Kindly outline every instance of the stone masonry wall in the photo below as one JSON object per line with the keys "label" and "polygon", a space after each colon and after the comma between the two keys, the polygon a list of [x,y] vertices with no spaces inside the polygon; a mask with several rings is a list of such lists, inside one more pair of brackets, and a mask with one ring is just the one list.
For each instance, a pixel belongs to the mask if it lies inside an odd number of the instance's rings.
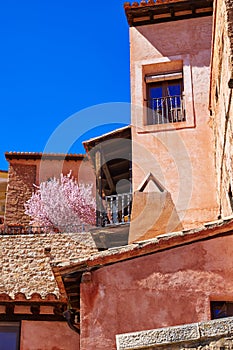
{"label": "stone masonry wall", "polygon": [[36,181],[36,166],[34,165],[14,164],[10,164],[9,171],[9,181],[7,190],[6,207],[4,224],[29,224],[30,218],[24,214],[24,203],[31,197],[33,190],[33,185]]}
{"label": "stone masonry wall", "polygon": [[154,350],[158,348],[162,350],[166,349],[173,350],[183,350],[187,349],[192,350],[222,350],[226,349],[230,350],[233,349],[233,317],[216,320],[191,324],[187,324],[182,326],[170,327],[158,329],[118,335],[116,336],[117,350],[136,350],[143,349]]}
{"label": "stone masonry wall", "polygon": [[59,297],[60,292],[57,284],[50,264],[57,262],[62,262],[69,265],[73,259],[78,260],[76,259],[88,257],[97,252],[95,245],[90,233],[48,233],[42,234],[0,235],[0,264],[1,268],[0,281],[0,294],[5,293],[12,298],[18,293],[23,293],[28,299],[35,292],[40,294],[44,298],[48,293],[52,293]]}
{"label": "stone masonry wall", "polygon": [[212,61],[210,101],[210,106],[212,111],[213,125],[215,136],[215,146],[216,152],[215,156],[216,162],[217,184],[217,190],[220,206],[220,211],[219,215],[224,216],[232,215],[233,204],[232,200],[233,194],[233,111],[232,85],[233,73],[233,4],[231,0],[219,0],[215,1],[214,16],[213,42]]}

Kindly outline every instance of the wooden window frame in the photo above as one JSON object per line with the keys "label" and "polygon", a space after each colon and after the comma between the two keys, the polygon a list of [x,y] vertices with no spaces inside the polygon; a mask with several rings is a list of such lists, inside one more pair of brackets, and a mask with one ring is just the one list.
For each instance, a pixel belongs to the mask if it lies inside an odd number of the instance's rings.
{"label": "wooden window frame", "polygon": [[[146,92],[147,112],[146,125],[153,125],[170,124],[182,122],[186,121],[185,113],[185,109],[183,104],[184,88],[184,84],[183,80],[182,73],[179,72],[175,73],[171,73],[160,75],[155,75],[150,78],[150,76],[145,77],[146,87]],[[157,110],[165,116],[162,118],[157,117],[157,119],[152,117],[154,109],[155,108],[151,108],[150,90],[156,87],[162,87],[162,94],[161,99],[165,102],[167,108],[162,111],[161,107]],[[173,110],[176,114],[176,116],[171,116],[172,109],[171,104],[167,105],[167,101],[172,101],[171,98],[175,96],[170,96],[167,94],[169,86],[180,85],[180,89],[179,108],[174,106]],[[173,77],[174,74],[177,74],[178,78]],[[178,118],[178,110],[181,111]]]}
{"label": "wooden window frame", "polygon": [[[2,334],[5,329],[5,333],[7,332],[11,333],[16,334],[16,341],[15,348],[11,350],[18,350],[20,349],[20,322],[0,322],[0,343],[1,341],[1,332]],[[12,349],[8,349],[10,350]]]}

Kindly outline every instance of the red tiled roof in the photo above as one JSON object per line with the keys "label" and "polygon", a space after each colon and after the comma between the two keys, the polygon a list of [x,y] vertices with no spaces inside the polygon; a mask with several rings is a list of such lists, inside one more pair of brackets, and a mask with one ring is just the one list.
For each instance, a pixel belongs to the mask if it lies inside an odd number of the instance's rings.
{"label": "red tiled roof", "polygon": [[43,297],[38,293],[33,293],[28,299],[24,293],[19,292],[14,295],[14,298],[12,298],[9,294],[5,293],[0,293],[0,302],[25,302],[44,302],[46,303],[51,302],[67,302],[67,299],[64,297],[60,297],[58,300],[58,298],[55,294],[51,293],[49,293],[44,297]]}
{"label": "red tiled roof", "polygon": [[7,152],[5,153],[5,157],[7,160],[18,159],[33,159],[31,160],[40,159],[61,160],[81,160],[86,156],[83,154],[72,154],[52,153],[32,152]]}
{"label": "red tiled roof", "polygon": [[213,0],[140,0],[142,1],[126,2],[124,3],[124,7],[127,19],[130,26],[138,26],[147,24],[158,23],[177,20],[191,18],[199,16],[207,16],[212,15],[213,9]]}
{"label": "red tiled roof", "polygon": [[71,261],[70,266],[64,266],[58,263],[53,265],[54,269],[58,274],[60,270],[61,275],[77,271],[80,269],[87,269],[99,267],[131,259],[158,252],[163,250],[176,248],[176,247],[192,243],[199,241],[213,238],[223,234],[232,234],[233,228],[233,217],[232,217],[213,223],[206,223],[204,226],[194,230],[175,232],[158,236],[154,239],[138,242],[125,246],[97,253],[86,259],[82,259]]}
{"label": "red tiled roof", "polygon": [[157,5],[162,4],[174,3],[178,2],[187,1],[185,0],[151,0],[145,1],[147,0],[141,0],[140,2],[136,1],[135,1],[131,3],[130,2],[126,2],[124,3],[124,7],[125,9],[132,8],[142,7],[149,6]]}
{"label": "red tiled roof", "polygon": [[122,127],[106,133],[96,137],[90,139],[83,142],[83,145],[86,151],[88,152],[93,147],[97,144],[103,142],[107,140],[110,140],[118,138],[130,138],[131,136],[131,130],[132,126],[131,125],[127,125],[127,126]]}

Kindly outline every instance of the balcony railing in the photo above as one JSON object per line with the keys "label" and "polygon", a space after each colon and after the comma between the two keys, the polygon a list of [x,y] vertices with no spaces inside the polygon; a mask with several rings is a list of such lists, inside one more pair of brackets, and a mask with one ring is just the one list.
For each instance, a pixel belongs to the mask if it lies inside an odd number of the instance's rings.
{"label": "balcony railing", "polygon": [[148,124],[153,124],[151,125],[160,124],[182,122],[186,120],[185,115],[184,102],[183,95],[176,95],[174,96],[170,96],[150,99],[148,102],[149,111],[148,112]]}
{"label": "balcony railing", "polygon": [[108,196],[105,197],[105,204],[106,212],[104,226],[121,224],[125,224],[130,222],[131,215],[132,199],[132,193],[122,193],[124,194],[120,194]]}
{"label": "balcony railing", "polygon": [[59,226],[59,228],[48,226],[44,226],[16,225],[18,224],[12,225],[6,225],[2,224],[1,226],[0,224],[0,234],[12,235],[25,234],[32,234],[53,233],[77,233],[88,232],[93,226],[86,224],[63,226]]}

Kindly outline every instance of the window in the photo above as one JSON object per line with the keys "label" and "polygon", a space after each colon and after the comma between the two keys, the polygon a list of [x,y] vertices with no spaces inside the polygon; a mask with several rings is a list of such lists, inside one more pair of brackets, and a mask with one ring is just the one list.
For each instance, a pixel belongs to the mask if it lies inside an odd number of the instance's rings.
{"label": "window", "polygon": [[176,72],[174,73],[163,74],[153,75],[149,75],[145,77],[147,88],[147,105],[148,109],[147,118],[147,125],[151,125],[182,122],[185,121],[185,113],[183,99],[183,81],[182,72]]}
{"label": "window", "polygon": [[228,196],[230,204],[231,209],[233,212],[233,196],[232,191],[231,184],[229,184]]}
{"label": "window", "polygon": [[214,319],[222,318],[227,317],[233,316],[233,302],[219,301],[212,301],[211,304],[211,318]]}
{"label": "window", "polygon": [[4,323],[0,322],[0,350],[18,350],[19,348],[19,323],[15,322]]}

